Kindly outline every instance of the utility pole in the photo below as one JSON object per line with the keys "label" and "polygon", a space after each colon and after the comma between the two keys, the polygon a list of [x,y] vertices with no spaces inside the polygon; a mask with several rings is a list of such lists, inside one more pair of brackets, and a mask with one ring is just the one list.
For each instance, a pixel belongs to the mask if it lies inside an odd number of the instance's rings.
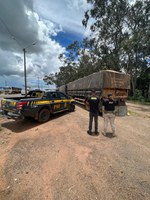
{"label": "utility pole", "polygon": [[7,86],[7,81],[5,79],[5,86]]}
{"label": "utility pole", "polygon": [[150,99],[150,83],[149,81],[149,85],[148,96],[149,101]]}
{"label": "utility pole", "polygon": [[26,70],[26,50],[27,49],[23,48],[24,58],[24,74],[25,88],[25,97],[27,94],[27,83]]}
{"label": "utility pole", "polygon": [[39,76],[38,79],[38,89],[40,89],[39,84]]}
{"label": "utility pole", "polygon": [[27,78],[26,65],[26,49],[30,47],[31,46],[36,44],[36,42],[35,42],[31,44],[22,49],[24,54],[24,73],[25,87],[25,97],[27,94]]}

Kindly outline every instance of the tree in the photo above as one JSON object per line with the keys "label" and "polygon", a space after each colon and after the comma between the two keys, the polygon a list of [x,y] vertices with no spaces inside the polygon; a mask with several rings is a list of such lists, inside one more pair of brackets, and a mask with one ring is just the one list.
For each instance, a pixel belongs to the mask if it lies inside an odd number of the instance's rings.
{"label": "tree", "polygon": [[128,11],[125,20],[127,29],[126,33],[126,37],[122,43],[122,51],[124,59],[124,70],[131,75],[132,90],[134,95],[135,91],[137,82],[137,78],[141,76],[141,72],[143,75],[143,69],[146,64],[145,58],[149,55],[149,48],[150,44],[149,39],[150,33],[149,24],[150,26],[149,19],[148,7],[149,7],[148,1],[136,1],[135,4],[131,5],[128,6]]}
{"label": "tree", "polygon": [[43,80],[48,84],[54,84],[58,87],[60,86],[68,83],[75,80],[77,77],[76,78],[78,64],[77,59],[79,48],[79,44],[76,40],[75,42],[69,45],[66,49],[67,50],[66,55],[60,54],[59,59],[61,60],[62,64],[62,66],[60,66],[59,71],[54,74],[45,75],[44,79]]}
{"label": "tree", "polygon": [[94,18],[95,22],[91,25],[91,29],[93,33],[95,49],[97,55],[101,56],[101,63],[106,65],[106,69],[113,69],[119,71],[124,71],[131,75],[132,90],[134,95],[137,79],[140,75],[145,57],[149,55],[149,49],[150,43],[148,38],[150,37],[150,32],[149,25],[150,27],[149,16],[149,0],[138,0],[131,3],[130,1],[126,0],[86,0],[93,5],[92,9],[85,12],[85,17],[83,20],[83,24],[86,28],[88,22],[90,18]]}
{"label": "tree", "polygon": [[49,76],[45,76],[43,80],[49,84],[53,84],[54,83],[58,86],[63,85],[75,80],[76,79],[78,79],[90,74],[96,71],[97,69],[94,64],[95,62],[94,54],[92,54],[92,43],[85,38],[82,42],[75,41],[66,48],[67,52],[63,56],[62,53],[59,57],[59,58],[62,62],[63,65],[59,68],[59,72],[58,72],[54,74],[50,74]]}
{"label": "tree", "polygon": [[89,19],[94,17],[95,21],[91,27],[91,31],[93,32],[95,51],[101,58],[102,62],[106,67],[107,69],[111,69],[119,71],[121,69],[120,62],[120,56],[121,42],[123,41],[124,37],[124,31],[123,33],[124,25],[124,18],[126,14],[127,1],[125,0],[111,0],[113,1],[107,0],[88,0],[86,1],[93,4],[93,8],[85,13],[85,17],[83,21],[83,24],[86,28]]}
{"label": "tree", "polygon": [[45,75],[43,79],[43,81],[47,83],[47,85],[51,85],[56,84],[56,82],[55,75],[52,73],[48,74],[50,75]]}
{"label": "tree", "polygon": [[90,74],[97,71],[105,69],[109,69],[119,71],[123,71],[130,74],[131,78],[132,92],[134,94],[137,87],[141,88],[140,81],[138,80],[149,80],[146,75],[146,68],[148,68],[145,57],[150,55],[150,39],[150,31],[149,27],[150,25],[149,0],[138,0],[132,2],[128,0],[87,0],[87,2],[92,4],[92,8],[85,12],[85,16],[82,22],[86,28],[90,19],[94,17],[94,22],[91,26],[92,33],[90,38],[86,38],[81,42],[76,41],[71,44],[66,48],[67,52],[63,55],[60,55],[60,58],[63,64],[60,68],[60,71],[54,74],[49,76],[50,82],[48,83],[54,82],[57,86],[61,85]]}

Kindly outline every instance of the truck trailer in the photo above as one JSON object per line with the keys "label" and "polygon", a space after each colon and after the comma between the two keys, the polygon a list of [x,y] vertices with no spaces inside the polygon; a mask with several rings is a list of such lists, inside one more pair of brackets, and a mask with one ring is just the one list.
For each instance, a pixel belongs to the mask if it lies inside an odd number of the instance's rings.
{"label": "truck trailer", "polygon": [[[84,103],[85,99],[89,96],[90,96],[91,92],[93,89],[95,90],[97,95],[100,99],[105,98],[107,98],[108,93],[112,93],[113,96],[116,101],[118,101],[118,106],[116,106],[116,115],[120,116],[124,116],[127,114],[127,110],[126,101],[128,97],[128,92],[130,88],[130,76],[127,74],[121,73],[116,71],[108,70],[103,70],[84,77],[69,83],[65,85],[59,86],[58,90],[70,96],[71,96],[81,103],[85,104]],[[100,113],[102,113],[102,106],[100,103]]]}

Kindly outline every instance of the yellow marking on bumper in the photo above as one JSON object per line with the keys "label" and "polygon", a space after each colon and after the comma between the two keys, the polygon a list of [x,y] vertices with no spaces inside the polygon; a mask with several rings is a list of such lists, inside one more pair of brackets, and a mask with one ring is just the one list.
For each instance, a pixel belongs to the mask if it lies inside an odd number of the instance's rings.
{"label": "yellow marking on bumper", "polygon": [[16,104],[16,102],[10,102],[10,105],[15,106]]}

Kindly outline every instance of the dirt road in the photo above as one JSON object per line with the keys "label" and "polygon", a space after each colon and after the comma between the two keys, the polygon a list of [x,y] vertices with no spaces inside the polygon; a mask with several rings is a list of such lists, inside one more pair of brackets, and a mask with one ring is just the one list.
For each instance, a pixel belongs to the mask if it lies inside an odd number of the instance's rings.
{"label": "dirt road", "polygon": [[[0,119],[1,124],[0,133],[0,200],[146,200],[150,199],[150,111],[149,107],[145,107],[138,105],[129,104],[129,116],[116,118],[117,137],[112,138],[110,133],[106,138],[101,134],[98,136],[90,136],[86,133],[88,125],[88,112],[76,106],[76,111],[72,113],[67,113],[55,116],[47,123],[40,125],[34,121],[22,121],[16,122],[12,120]],[[102,130],[103,124],[103,119],[99,116],[99,129]]]}

